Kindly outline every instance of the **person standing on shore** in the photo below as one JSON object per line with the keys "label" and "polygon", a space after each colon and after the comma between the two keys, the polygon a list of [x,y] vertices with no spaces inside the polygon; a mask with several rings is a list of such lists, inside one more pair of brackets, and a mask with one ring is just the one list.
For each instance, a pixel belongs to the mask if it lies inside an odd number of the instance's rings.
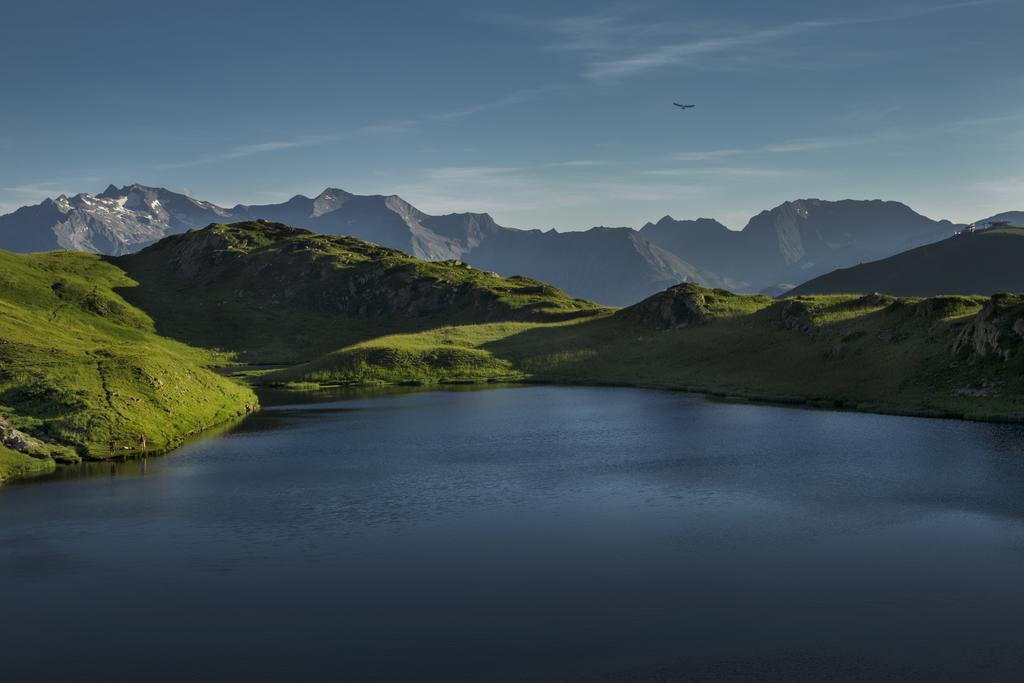
{"label": "person standing on shore", "polygon": [[143,433],[140,437],[139,443],[140,447],[141,450],[145,450],[147,445],[147,440],[145,434]]}

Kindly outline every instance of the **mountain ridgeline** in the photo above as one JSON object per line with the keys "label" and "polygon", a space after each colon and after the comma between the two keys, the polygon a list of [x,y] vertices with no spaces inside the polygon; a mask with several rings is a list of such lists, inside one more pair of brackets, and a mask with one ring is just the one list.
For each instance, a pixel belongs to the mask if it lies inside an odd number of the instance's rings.
{"label": "mountain ridgeline", "polygon": [[581,297],[612,305],[625,305],[669,285],[686,281],[725,284],[711,274],[706,274],[679,257],[647,242],[630,229],[596,229],[581,233],[512,229],[499,226],[488,214],[462,213],[434,216],[423,213],[398,196],[361,196],[330,187],[312,199],[301,195],[282,203],[224,208],[160,188],[132,185],[119,188],[111,186],[98,196],[83,194],[51,200],[0,217],[0,249],[22,252],[74,249],[116,255],[131,253],[169,235],[215,223],[266,220],[312,230],[321,234],[357,237],[428,261],[463,260],[504,275],[523,275],[541,279]]}
{"label": "mountain ridgeline", "polygon": [[933,221],[896,202],[797,200],[756,215],[742,231],[733,231],[714,220],[678,221],[668,217],[639,229],[600,227],[578,232],[522,230],[500,226],[486,213],[425,214],[398,196],[361,196],[330,187],[313,198],[300,195],[280,204],[219,206],[160,188],[131,185],[119,188],[111,186],[98,195],[60,196],[0,217],[0,248],[18,252],[71,249],[118,255],[134,252],[168,235],[216,223],[263,220],[304,228],[323,234],[356,237],[430,261],[461,260],[505,276],[521,275],[545,281],[573,295],[607,305],[625,306],[672,285],[689,282],[741,291],[782,290],[835,269],[881,258],[950,236],[957,227],[947,221]]}
{"label": "mountain ridgeline", "polygon": [[713,220],[677,221],[669,217],[643,227],[639,233],[652,242],[674,253],[681,254],[702,268],[731,280],[745,283],[746,289],[759,290],[782,284],[797,284],[835,269],[881,258],[918,246],[938,241],[952,235],[958,227],[948,221],[933,221],[896,202],[847,200],[832,202],[811,199],[789,202],[753,217],[743,230],[736,232]]}

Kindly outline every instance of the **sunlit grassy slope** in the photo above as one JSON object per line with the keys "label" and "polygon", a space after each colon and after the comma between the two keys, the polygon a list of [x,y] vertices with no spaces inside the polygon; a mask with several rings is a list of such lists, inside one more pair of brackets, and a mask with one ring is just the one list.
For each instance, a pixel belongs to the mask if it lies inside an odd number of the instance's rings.
{"label": "sunlit grassy slope", "polygon": [[112,290],[133,285],[123,272],[96,255],[73,252],[21,255],[0,252],[0,421],[53,444],[48,452],[37,452],[36,463],[7,447],[0,455],[0,478],[12,472],[52,467],[52,459],[70,456],[57,443],[90,457],[109,457],[111,439],[116,442],[118,453],[145,434],[152,449],[164,449],[176,443],[187,434],[226,420],[256,405],[256,398],[250,389],[205,369],[225,357],[157,336],[151,319]]}
{"label": "sunlit grassy slope", "polygon": [[412,334],[388,336],[342,348],[310,363],[268,376],[266,381],[334,383],[530,380],[551,382],[623,384],[693,390],[731,396],[865,410],[996,419],[1024,419],[1024,365],[1017,351],[1022,338],[1010,329],[1018,315],[1024,317],[1024,300],[1012,297],[1001,300],[1002,319],[997,315],[986,324],[1007,325],[1001,347],[983,357],[973,349],[973,327],[988,299],[979,297],[944,297],[940,299],[898,299],[887,297],[821,296],[774,302],[766,297],[736,295],[686,284],[673,295],[699,299],[695,312],[675,304],[684,314],[673,318],[670,326],[658,325],[670,295],[656,295],[646,309],[634,307],[580,321],[454,326]]}
{"label": "sunlit grassy slope", "polygon": [[51,457],[35,457],[0,445],[0,484],[9,479],[29,477],[52,472],[56,467],[56,461]]}

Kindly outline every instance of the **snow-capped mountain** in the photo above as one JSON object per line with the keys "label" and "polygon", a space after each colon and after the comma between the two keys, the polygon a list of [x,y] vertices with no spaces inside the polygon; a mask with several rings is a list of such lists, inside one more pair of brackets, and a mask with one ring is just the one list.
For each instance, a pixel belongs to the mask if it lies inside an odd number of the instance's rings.
{"label": "snow-capped mountain", "polygon": [[11,214],[0,216],[0,248],[21,252],[46,251],[56,249],[80,250],[116,255],[134,251],[167,235],[226,219],[230,213],[212,204],[161,188],[153,188],[135,184],[119,188],[112,185],[98,195],[82,193],[70,197],[62,195],[33,206],[23,207]]}

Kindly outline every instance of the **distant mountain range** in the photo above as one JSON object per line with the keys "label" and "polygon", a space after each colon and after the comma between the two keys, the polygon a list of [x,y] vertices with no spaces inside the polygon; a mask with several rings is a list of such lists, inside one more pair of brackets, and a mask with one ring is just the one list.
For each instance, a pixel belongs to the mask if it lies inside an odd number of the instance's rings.
{"label": "distant mountain range", "polygon": [[1024,292],[1024,228],[993,228],[974,232],[968,232],[880,260],[832,272],[805,283],[788,293],[794,295],[879,292],[899,296],[933,296],[946,294],[981,295],[1008,292]]}
{"label": "distant mountain range", "polygon": [[0,217],[0,249],[25,252],[71,249],[119,255],[139,250],[165,236],[208,225],[258,219],[278,222],[327,234],[354,236],[428,260],[465,260],[479,267],[506,275],[524,275],[545,280],[580,297],[612,305],[625,305],[681,281],[725,286],[731,283],[696,267],[648,241],[629,228],[597,228],[581,233],[514,229],[498,226],[488,214],[463,213],[434,216],[421,212],[398,196],[361,196],[330,187],[312,199],[301,195],[279,204],[221,207],[161,188],[131,185],[119,188],[111,186],[98,196],[79,194],[69,198],[63,195]]}
{"label": "distant mountain range", "polygon": [[118,188],[112,185],[98,195],[59,196],[0,217],[0,249],[21,252],[73,249],[116,255],[134,252],[165,236],[208,225],[258,219],[274,221],[327,234],[354,236],[428,260],[463,260],[479,268],[505,275],[523,275],[544,280],[576,296],[609,305],[627,305],[681,281],[741,291],[770,290],[773,294],[833,270],[876,259],[948,237],[959,227],[948,221],[933,221],[896,202],[846,200],[833,202],[814,199],[791,201],[753,217],[742,231],[732,231],[713,219],[679,221],[667,217],[638,229],[600,227],[578,232],[522,230],[500,226],[486,213],[425,214],[398,196],[362,196],[331,187],[312,198],[300,195],[280,204],[222,207],[175,192],[136,184]]}
{"label": "distant mountain range", "polygon": [[679,221],[666,217],[641,229],[640,234],[652,242],[697,264],[702,268],[728,278],[745,282],[750,289],[761,290],[787,283],[796,284],[840,267],[876,259],[951,236],[959,227],[948,221],[934,221],[897,202],[845,200],[834,202],[810,199],[791,201],[753,217],[742,231],[732,231],[714,220]]}

